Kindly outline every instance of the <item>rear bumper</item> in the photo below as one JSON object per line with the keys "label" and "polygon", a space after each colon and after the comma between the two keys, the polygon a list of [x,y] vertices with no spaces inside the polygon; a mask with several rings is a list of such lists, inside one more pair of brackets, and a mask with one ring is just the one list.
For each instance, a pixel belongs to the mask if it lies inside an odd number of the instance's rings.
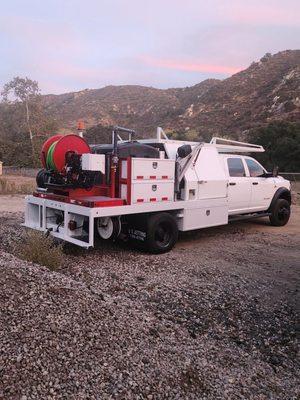
{"label": "rear bumper", "polygon": [[[34,229],[45,233],[47,232],[52,236],[85,248],[93,247],[94,243],[94,219],[91,213],[91,209],[87,207],[75,205],[47,199],[31,196],[27,196],[25,199],[25,221],[22,225],[28,228]],[[75,220],[77,224],[77,229],[73,230],[69,230],[69,221]]]}

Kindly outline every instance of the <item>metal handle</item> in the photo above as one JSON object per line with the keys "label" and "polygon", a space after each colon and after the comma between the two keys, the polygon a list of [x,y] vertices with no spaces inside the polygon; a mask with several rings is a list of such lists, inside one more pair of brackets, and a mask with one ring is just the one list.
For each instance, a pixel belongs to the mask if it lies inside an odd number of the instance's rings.
{"label": "metal handle", "polygon": [[233,186],[237,184],[234,182],[229,182],[229,185]]}
{"label": "metal handle", "polygon": [[133,140],[132,139],[132,136],[135,135],[135,131],[134,130],[118,126],[115,126],[113,129],[113,150],[112,154],[113,156],[112,161],[113,161],[112,163],[116,165],[118,163],[117,150],[118,136],[119,138],[118,132],[125,132],[129,133],[129,141]]}
{"label": "metal handle", "polygon": [[252,182],[253,185],[258,185],[258,182]]}

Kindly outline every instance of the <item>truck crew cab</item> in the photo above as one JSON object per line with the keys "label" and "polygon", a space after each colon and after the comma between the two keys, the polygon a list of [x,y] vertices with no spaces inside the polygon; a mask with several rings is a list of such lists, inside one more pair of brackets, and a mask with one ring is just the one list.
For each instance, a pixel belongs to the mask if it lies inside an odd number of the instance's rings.
{"label": "truck crew cab", "polygon": [[[285,225],[288,221],[290,214],[290,205],[291,201],[290,188],[290,183],[281,177],[268,173],[262,165],[256,160],[248,156],[244,156],[231,154],[226,155],[220,154],[228,179],[228,192],[229,216],[257,213],[261,213],[270,210],[269,217],[272,224],[278,226]],[[275,210],[274,203],[283,205],[280,209]]]}
{"label": "truck crew cab", "polygon": [[[250,154],[264,151],[262,146],[217,138],[213,138],[210,143],[205,143],[169,140],[161,128],[157,129],[156,139],[133,140],[134,131],[125,128],[115,127],[113,133],[112,145],[99,145],[89,146],[82,137],[75,135],[57,135],[48,139],[42,148],[41,157],[44,169],[39,172],[37,178],[37,188],[33,195],[26,197],[25,226],[45,232],[57,238],[88,248],[94,246],[94,233],[104,240],[113,240],[120,239],[132,242],[153,253],[162,253],[170,250],[176,243],[179,231],[185,231],[226,224],[230,221],[268,216],[273,226],[283,226],[289,221],[291,201],[290,182],[279,176],[276,170],[272,173],[267,172]],[[120,132],[126,132],[129,136],[125,142],[120,136]]]}

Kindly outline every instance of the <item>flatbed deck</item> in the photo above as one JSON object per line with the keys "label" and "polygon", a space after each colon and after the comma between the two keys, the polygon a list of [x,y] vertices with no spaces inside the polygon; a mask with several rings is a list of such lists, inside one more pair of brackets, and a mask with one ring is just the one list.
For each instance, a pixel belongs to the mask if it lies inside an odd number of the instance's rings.
{"label": "flatbed deck", "polygon": [[[94,222],[96,218],[103,217],[109,217],[136,214],[152,213],[162,211],[174,212],[178,221],[178,228],[182,231],[226,224],[228,223],[228,213],[227,198],[205,199],[190,200],[186,201],[180,200],[175,201],[153,202],[128,205],[110,205],[105,201],[105,206],[96,206],[94,201],[94,206],[81,205],[70,202],[65,202],[60,199],[49,198],[44,196],[28,195],[26,199],[25,221],[24,226],[45,232],[50,231],[52,236],[62,239],[86,248],[93,247],[94,243]],[[68,227],[68,223],[74,216],[83,218],[88,226],[88,233],[85,240],[79,239],[79,235],[74,234]],[[63,222],[60,224],[54,219],[57,214],[62,214]],[[186,221],[189,221],[189,226],[186,225]],[[109,199],[112,201],[120,199]],[[194,218],[198,216],[202,218]]]}

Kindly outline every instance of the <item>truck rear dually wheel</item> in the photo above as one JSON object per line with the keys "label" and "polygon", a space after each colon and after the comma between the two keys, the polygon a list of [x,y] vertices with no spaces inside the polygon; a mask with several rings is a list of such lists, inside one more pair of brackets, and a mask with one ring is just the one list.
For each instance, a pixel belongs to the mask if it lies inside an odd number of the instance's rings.
{"label": "truck rear dually wheel", "polygon": [[270,220],[271,225],[276,226],[282,226],[286,225],[289,220],[290,216],[290,203],[285,199],[279,198],[275,203],[271,210],[271,214],[269,218]]}
{"label": "truck rear dually wheel", "polygon": [[115,239],[119,236],[121,229],[121,223],[118,217],[101,217],[96,219],[96,226],[97,232],[101,239],[107,240],[111,239]]}
{"label": "truck rear dually wheel", "polygon": [[146,246],[147,250],[153,253],[158,254],[167,252],[172,249],[176,242],[178,238],[178,228],[177,223],[175,219],[171,214],[167,213],[158,213],[158,214],[149,215],[147,223],[147,233]]}

